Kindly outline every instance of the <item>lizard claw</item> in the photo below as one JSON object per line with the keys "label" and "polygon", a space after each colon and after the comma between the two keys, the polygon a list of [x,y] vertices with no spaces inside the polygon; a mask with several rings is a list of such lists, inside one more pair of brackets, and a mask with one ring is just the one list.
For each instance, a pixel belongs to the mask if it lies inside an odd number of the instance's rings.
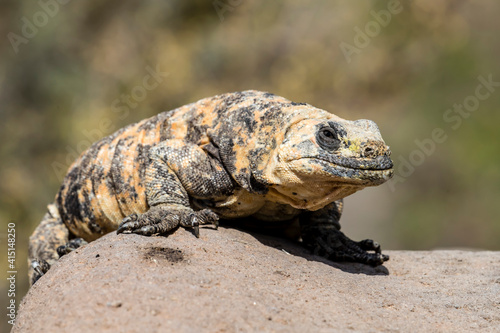
{"label": "lizard claw", "polygon": [[89,243],[82,238],[76,238],[69,241],[64,245],[59,246],[56,250],[59,256],[60,257],[71,252],[84,245],[88,244]]}
{"label": "lizard claw", "polygon": [[31,267],[33,270],[33,274],[31,280],[31,285],[32,285],[39,279],[49,270],[51,266],[44,260],[40,258],[31,261]]}
{"label": "lizard claw", "polygon": [[199,224],[199,222],[195,214],[193,214],[190,218],[191,222],[191,226],[193,229],[194,235],[198,238],[200,237]]}
{"label": "lizard claw", "polygon": [[368,239],[358,242],[353,241],[346,236],[340,231],[335,228],[310,227],[304,230],[306,232],[303,236],[304,244],[312,250],[314,254],[327,258],[334,261],[345,261],[356,262],[376,266],[380,265],[389,260],[389,256],[381,253],[381,248],[378,242]]}
{"label": "lizard claw", "polygon": [[218,215],[208,209],[203,209],[205,210],[198,211],[191,214],[186,222],[181,221],[181,226],[188,228],[193,228],[194,235],[198,238],[200,237],[199,226],[206,224],[211,224],[215,225],[216,230],[218,227]]}
{"label": "lizard claw", "polygon": [[192,228],[195,235],[198,239],[200,235],[199,226],[203,224],[214,224],[217,228],[218,224],[218,215],[208,209],[195,212],[189,209],[171,209],[167,206],[154,206],[144,213],[139,215],[134,213],[124,218],[116,233],[133,233],[148,236],[155,234],[161,234],[169,231],[179,226],[187,228]]}
{"label": "lizard claw", "polygon": [[138,227],[139,227],[138,216],[136,213],[134,213],[124,218],[120,224],[118,229],[116,230],[117,234],[124,233],[129,233],[134,229]]}

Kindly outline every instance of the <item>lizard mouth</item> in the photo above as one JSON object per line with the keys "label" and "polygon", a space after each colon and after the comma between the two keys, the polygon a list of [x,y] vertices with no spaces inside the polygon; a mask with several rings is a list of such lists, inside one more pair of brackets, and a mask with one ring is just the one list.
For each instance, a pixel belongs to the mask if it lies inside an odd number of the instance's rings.
{"label": "lizard mouth", "polygon": [[335,176],[336,180],[346,184],[368,186],[372,186],[381,184],[392,178],[394,172],[393,167],[393,163],[389,156],[379,156],[375,158],[369,158],[357,159],[331,155],[327,156],[319,156],[306,158],[321,167],[323,171],[327,174]]}
{"label": "lizard mouth", "polygon": [[393,168],[393,163],[389,156],[384,155],[373,158],[364,158],[358,159],[332,155],[328,155],[326,156],[319,156],[319,159],[337,166],[347,168],[349,169],[364,170],[378,171],[389,170]]}
{"label": "lizard mouth", "polygon": [[306,156],[302,157],[302,158],[324,162],[322,165],[328,164],[332,167],[339,167],[343,168],[356,170],[377,171],[391,170],[393,167],[393,163],[391,159],[388,155],[381,155],[377,157],[373,158],[352,158],[323,153],[316,156]]}

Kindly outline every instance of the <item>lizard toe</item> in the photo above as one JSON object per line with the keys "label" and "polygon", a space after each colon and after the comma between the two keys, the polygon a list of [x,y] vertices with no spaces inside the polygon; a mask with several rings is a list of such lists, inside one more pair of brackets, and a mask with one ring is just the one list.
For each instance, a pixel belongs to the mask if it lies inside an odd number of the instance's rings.
{"label": "lizard toe", "polygon": [[64,245],[59,246],[56,250],[60,258],[61,257],[69,253],[84,245],[88,244],[89,243],[82,238],[76,238],[69,241]]}
{"label": "lizard toe", "polygon": [[206,224],[211,224],[215,225],[216,230],[218,227],[218,222],[219,218],[217,214],[208,209],[205,209],[200,211],[194,212],[188,215],[186,219],[181,219],[180,224],[183,227],[188,228],[192,228],[195,235],[198,239],[200,235],[199,226]]}
{"label": "lizard toe", "polygon": [[197,212],[196,213],[200,221],[200,224],[212,224],[216,226],[218,226],[219,216],[215,213],[209,209],[205,209]]}
{"label": "lizard toe", "polygon": [[200,221],[195,213],[194,213],[190,215],[188,219],[189,220],[188,224],[190,224],[190,227],[194,229],[193,230],[195,237],[199,238],[200,237],[200,233],[199,229]]}
{"label": "lizard toe", "polygon": [[33,270],[33,274],[31,279],[31,283],[32,285],[37,281],[49,270],[51,266],[44,260],[40,258],[31,261],[31,266]]}
{"label": "lizard toe", "polygon": [[373,251],[380,254],[381,252],[381,247],[379,243],[370,239],[366,239],[359,242],[356,242],[356,243],[362,250],[369,251]]}
{"label": "lizard toe", "polygon": [[327,258],[333,261],[343,261],[356,262],[376,266],[380,265],[389,260],[389,256],[381,253],[380,245],[376,242],[368,239],[358,242],[352,240],[346,236],[340,231],[334,228],[326,228],[319,227],[309,229],[309,233],[314,237],[309,238],[305,234],[306,246],[312,249],[314,254]]}
{"label": "lizard toe", "polygon": [[140,226],[140,224],[138,221],[138,214],[134,213],[124,218],[120,224],[118,229],[116,230],[117,234],[124,233],[129,233]]}
{"label": "lizard toe", "polygon": [[131,230],[131,233],[133,233],[146,236],[150,236],[156,233],[158,233],[157,228],[157,226],[147,225],[149,226],[143,226],[137,229],[135,229]]}

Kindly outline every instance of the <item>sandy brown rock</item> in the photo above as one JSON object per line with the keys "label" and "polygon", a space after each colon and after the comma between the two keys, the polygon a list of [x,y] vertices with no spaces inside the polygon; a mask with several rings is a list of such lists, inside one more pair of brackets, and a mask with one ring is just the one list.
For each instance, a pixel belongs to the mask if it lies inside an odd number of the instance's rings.
{"label": "sandy brown rock", "polygon": [[41,279],[33,286],[22,302],[13,332],[218,332],[432,332],[454,332],[461,331],[494,332],[500,328],[500,252],[435,251],[429,252],[390,251],[391,259],[384,267],[373,268],[357,264],[337,264],[310,255],[299,247],[285,240],[222,228],[218,231],[203,227],[200,240],[182,229],[166,237],[150,237],[110,234],[64,257]]}

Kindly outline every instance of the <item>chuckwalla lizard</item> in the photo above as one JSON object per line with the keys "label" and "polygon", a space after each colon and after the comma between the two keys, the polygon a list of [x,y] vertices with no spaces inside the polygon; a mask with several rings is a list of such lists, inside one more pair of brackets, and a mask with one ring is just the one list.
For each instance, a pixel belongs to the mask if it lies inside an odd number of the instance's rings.
{"label": "chuckwalla lizard", "polygon": [[393,169],[389,148],[384,142],[376,124],[369,120],[349,121],[305,103],[295,103],[273,94],[257,91],[246,91],[219,95],[165,112],[126,127],[95,143],[72,164],[53,203],[48,206],[48,211],[30,238],[29,258],[31,282],[36,282],[60,256],[111,231],[147,235],[161,234],[178,227],[191,228],[198,237],[201,224],[218,224],[219,219],[235,220],[249,218],[269,225],[298,222],[302,243],[316,254],[337,261],[351,261],[374,265],[382,264],[389,256],[382,254],[379,244],[371,240],[353,241],[341,233],[339,221],[343,206],[342,199],[366,187],[380,185],[392,177]]}

